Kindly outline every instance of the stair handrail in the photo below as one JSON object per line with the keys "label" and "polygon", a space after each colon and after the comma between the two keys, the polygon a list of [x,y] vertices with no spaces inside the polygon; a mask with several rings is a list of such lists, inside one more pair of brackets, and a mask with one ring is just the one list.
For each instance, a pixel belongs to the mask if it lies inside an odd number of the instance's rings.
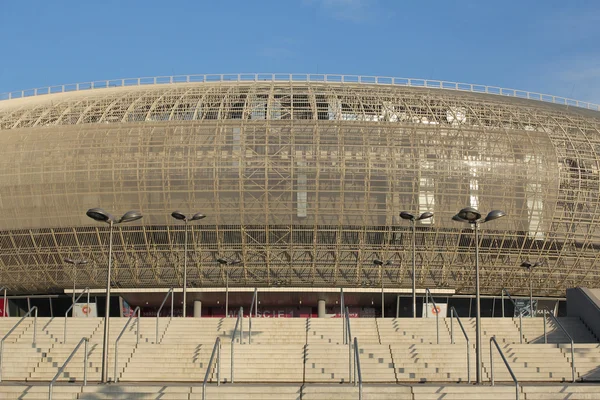
{"label": "stair handrail", "polygon": [[428,318],[428,311],[429,307],[427,306],[428,304],[428,298],[430,297],[436,311],[436,330],[437,344],[439,344],[439,314],[441,310],[442,309],[438,309],[437,305],[434,300],[432,294],[428,288],[425,289],[426,299],[425,305],[426,313],[426,318]]}
{"label": "stair handrail", "polygon": [[340,288],[340,317],[342,321],[343,335],[343,344],[347,344],[347,337],[346,326],[344,310],[345,310],[345,302],[343,288]]}
{"label": "stair handrail", "polygon": [[465,329],[456,310],[454,306],[451,306],[450,313],[451,311],[451,322],[450,326],[451,336],[451,344],[454,344],[453,327],[453,320],[455,315],[464,336],[466,340],[466,347],[467,367],[467,371],[468,383],[471,383],[470,362],[470,341]]}
{"label": "stair handrail", "polygon": [[495,336],[490,337],[490,368],[491,382],[491,386],[495,385],[494,377],[494,373],[493,352],[492,343],[495,343],[496,348],[500,355],[512,378],[515,383],[516,387],[516,400],[519,400],[519,384],[518,380],[503,353],[501,349],[496,340]]}
{"label": "stair handrail", "polygon": [[[65,314],[64,326],[63,339],[63,343],[67,343],[67,324],[68,314],[74,307],[77,302],[81,297],[81,296],[87,292],[87,308],[88,312],[85,317],[89,316],[90,291],[90,287],[86,287],[79,295],[75,300],[72,305],[68,308]],[[74,310],[72,313],[72,318],[74,315]]]}
{"label": "stair handrail", "polygon": [[345,315],[344,313],[345,319],[347,336],[348,352],[349,352],[348,357],[349,363],[348,361],[349,367],[349,383],[353,382],[352,381],[352,344],[353,346],[351,331],[349,314],[349,310],[347,306],[345,309]]}
{"label": "stair handrail", "polygon": [[241,345],[242,343],[243,321],[243,307],[240,307],[238,313],[235,326],[233,332],[232,331],[230,358],[231,356],[230,367],[230,371],[231,383],[234,383],[234,351],[235,337],[239,325],[239,341]]}
{"label": "stair handrail", "polygon": [[546,314],[547,310],[545,309],[543,309],[543,322],[544,340],[544,344],[546,344],[548,343],[547,338],[547,327]]}
{"label": "stair handrail", "polygon": [[574,350],[574,341],[572,337],[558,320],[553,314],[552,312],[547,312],[547,315],[550,315],[555,323],[556,323],[561,330],[566,334],[570,341],[571,347],[571,357],[572,381],[574,384],[575,380],[575,371]]}
{"label": "stair handrail", "polygon": [[140,308],[138,305],[134,310],[132,314],[130,315],[128,320],[117,338],[115,342],[114,368],[114,375],[113,382],[118,383],[118,377],[117,373],[118,367],[118,348],[119,342],[121,338],[124,334],[127,328],[131,322],[134,316],[137,314],[137,317],[134,324],[137,324],[136,329],[136,345],[139,345],[140,329]]}
{"label": "stair handrail", "polygon": [[257,315],[257,288],[254,289],[254,294],[252,300],[249,313],[249,333],[248,344],[251,344],[252,326],[252,313],[254,309],[255,315],[256,317]]}
{"label": "stair handrail", "polygon": [[170,294],[171,296],[171,313],[170,320],[172,320],[173,316],[173,308],[174,298],[173,287],[171,287],[167,293],[161,304],[161,305],[158,310],[156,318],[156,338],[155,342],[156,344],[160,344],[159,339],[158,341],[159,333],[159,319],[160,313],[165,303],[169,296]]}
{"label": "stair handrail", "polygon": [[7,293],[7,287],[4,286],[0,288],[0,291],[4,291],[3,292],[4,308],[3,317],[7,317],[8,316],[8,312]]}
{"label": "stair handrail", "polygon": [[361,369],[359,353],[359,348],[357,339],[355,336],[354,341],[354,361],[355,365],[354,370],[355,371],[354,376],[354,387],[356,385],[358,377],[359,395],[359,400],[362,400],[363,388],[362,372]]}
{"label": "stair handrail", "polygon": [[64,371],[69,362],[70,362],[76,353],[79,348],[80,348],[82,343],[85,343],[84,350],[85,351],[84,358],[84,371],[83,386],[87,386],[87,378],[88,356],[88,348],[89,338],[83,337],[76,346],[70,355],[64,363],[60,368],[54,377],[49,384],[49,394],[48,399],[52,400],[53,388],[54,383],[56,382],[58,378]]}
{"label": "stair handrail", "polygon": [[32,312],[35,311],[33,336],[32,345],[35,346],[36,344],[37,319],[38,314],[38,310],[37,306],[33,306],[5,335],[0,341],[0,383],[2,380],[2,372],[3,356],[4,342],[21,323],[24,319],[31,315]]}
{"label": "stair handrail", "polygon": [[220,377],[221,355],[221,338],[217,337],[214,345],[212,351],[210,359],[207,368],[203,383],[202,400],[206,400],[206,386],[211,370],[215,356],[215,351],[217,355],[216,367],[217,365],[217,386],[220,386]]}
{"label": "stair handrail", "polygon": [[[523,333],[522,314],[522,310],[516,303],[506,288],[502,288],[501,292],[502,294],[506,294],[511,302],[513,303],[514,307],[518,312],[519,316],[519,322],[520,342],[522,345],[523,341]],[[504,304],[503,300],[501,304]]]}

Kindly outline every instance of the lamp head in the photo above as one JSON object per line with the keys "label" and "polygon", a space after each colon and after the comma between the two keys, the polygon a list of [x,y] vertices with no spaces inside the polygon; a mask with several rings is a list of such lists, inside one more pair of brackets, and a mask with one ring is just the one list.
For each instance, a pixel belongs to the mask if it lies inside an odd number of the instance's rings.
{"label": "lamp head", "polygon": [[384,264],[384,262],[382,260],[378,259],[374,259],[373,262],[374,265],[376,265],[380,266]]}
{"label": "lamp head", "polygon": [[192,216],[191,221],[200,220],[205,218],[207,216],[201,213],[197,213]]}
{"label": "lamp head", "polygon": [[538,261],[534,263],[532,263],[529,261],[525,261],[521,263],[521,267],[527,268],[528,269],[532,269],[534,268],[542,265],[542,262]]}
{"label": "lamp head", "polygon": [[428,211],[423,213],[419,216],[418,220],[422,220],[432,218],[434,214],[431,212]]}
{"label": "lamp head", "polygon": [[114,221],[114,217],[110,214],[105,211],[101,208],[90,208],[86,213],[87,216],[97,221],[102,222],[109,222]]}
{"label": "lamp head", "polygon": [[521,263],[521,267],[528,268],[526,269],[530,269],[535,265],[533,264],[532,263],[528,261],[525,261]]}
{"label": "lamp head", "polygon": [[64,261],[67,263],[77,265],[84,265],[88,263],[88,261],[83,259],[79,260],[77,260],[69,258],[64,258]]}
{"label": "lamp head", "polygon": [[458,213],[457,216],[463,220],[470,223],[473,223],[481,219],[481,213],[477,210],[471,207],[461,209]]}
{"label": "lamp head", "polygon": [[219,264],[224,265],[228,264],[228,261],[226,259],[222,258],[217,258],[216,260]]}
{"label": "lamp head", "polygon": [[171,213],[171,215],[172,217],[178,220],[182,220],[184,221],[188,218],[181,212],[179,211],[175,211]]}
{"label": "lamp head", "polygon": [[139,211],[128,211],[120,218],[119,223],[126,223],[135,221],[141,219],[143,216],[141,212]]}
{"label": "lamp head", "polygon": [[485,219],[485,222],[487,222],[506,216],[506,214],[504,211],[498,210],[491,210],[487,215]]}
{"label": "lamp head", "polygon": [[453,222],[454,221],[461,222],[467,222],[469,221],[465,220],[462,218],[457,214],[452,217]]}
{"label": "lamp head", "polygon": [[403,219],[408,220],[415,220],[415,218],[413,214],[404,211],[400,213],[400,217]]}

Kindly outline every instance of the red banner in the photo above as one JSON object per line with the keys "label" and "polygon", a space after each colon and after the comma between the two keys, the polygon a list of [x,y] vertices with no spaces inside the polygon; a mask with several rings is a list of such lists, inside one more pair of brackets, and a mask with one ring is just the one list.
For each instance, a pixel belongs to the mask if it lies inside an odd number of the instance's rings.
{"label": "red banner", "polygon": [[[4,298],[0,298],[0,317],[4,317],[5,315],[5,309]],[[8,300],[7,301],[8,303]]]}

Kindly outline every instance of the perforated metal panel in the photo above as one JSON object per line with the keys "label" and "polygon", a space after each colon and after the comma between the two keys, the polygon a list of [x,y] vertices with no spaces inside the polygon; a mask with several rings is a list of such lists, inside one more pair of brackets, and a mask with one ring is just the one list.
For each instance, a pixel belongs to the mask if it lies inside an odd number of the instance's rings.
{"label": "perforated metal panel", "polygon": [[[460,293],[473,293],[474,244],[472,230],[450,219],[461,207],[476,206],[483,212],[502,208],[509,216],[482,226],[481,255],[483,293],[498,293],[503,285],[515,294],[528,292],[528,273],[518,266],[523,260],[544,261],[534,272],[534,284],[538,295],[564,295],[565,287],[596,284],[600,275],[595,265],[598,250],[599,179],[600,112],[534,101],[454,91],[363,84],[282,82],[221,82],[112,88],[0,101],[0,282],[19,292],[48,292],[72,286],[72,268],[61,261],[65,257],[82,257],[91,260],[75,277],[79,286],[104,287],[108,247],[108,228],[84,216],[88,208],[101,207],[116,214],[135,208],[144,212],[143,220],[116,228],[114,284],[121,287],[181,286],[183,257],[183,225],[169,216],[172,211],[204,212],[207,218],[190,226],[188,270],[190,286],[224,286],[224,271],[214,260],[221,255],[244,260],[241,265],[231,266],[230,285],[379,286],[383,275],[385,287],[410,287],[411,244],[410,227],[398,218],[400,211],[434,211],[435,217],[417,226],[418,287],[452,287]],[[374,257],[395,262],[381,270],[372,265]]]}

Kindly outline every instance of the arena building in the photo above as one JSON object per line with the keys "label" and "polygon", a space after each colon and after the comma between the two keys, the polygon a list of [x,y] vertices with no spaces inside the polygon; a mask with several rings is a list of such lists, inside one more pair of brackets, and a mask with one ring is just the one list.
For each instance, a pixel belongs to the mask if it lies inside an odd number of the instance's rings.
{"label": "arena building", "polygon": [[[367,306],[382,301],[372,294],[385,287],[386,293],[410,294],[413,248],[416,253],[416,287],[447,294],[472,295],[474,291],[475,242],[472,227],[451,219],[463,207],[504,211],[507,216],[480,226],[481,293],[496,297],[505,287],[514,295],[529,295],[530,273],[520,265],[525,261],[538,263],[531,276],[535,296],[561,297],[570,286],[595,286],[600,277],[598,262],[600,203],[600,108],[596,105],[534,93],[458,83],[392,78],[327,75],[201,75],[107,81],[55,87],[0,95],[0,283],[14,294],[55,294],[87,286],[101,291],[106,286],[110,227],[86,217],[86,210],[97,207],[119,216],[129,210],[140,210],[143,219],[114,226],[112,288],[134,303],[155,305],[156,291],[182,287],[186,242],[188,303],[200,298],[208,306],[221,306],[225,286],[251,297],[253,288],[260,287],[271,304],[316,306],[317,299],[343,289],[355,294],[354,304]],[[434,217],[416,222],[414,248],[411,223],[398,217],[403,210],[417,215],[431,211]],[[176,210],[188,215],[202,213],[207,217],[187,223],[187,243],[183,222],[170,216]],[[64,258],[89,261],[74,269]]]}

